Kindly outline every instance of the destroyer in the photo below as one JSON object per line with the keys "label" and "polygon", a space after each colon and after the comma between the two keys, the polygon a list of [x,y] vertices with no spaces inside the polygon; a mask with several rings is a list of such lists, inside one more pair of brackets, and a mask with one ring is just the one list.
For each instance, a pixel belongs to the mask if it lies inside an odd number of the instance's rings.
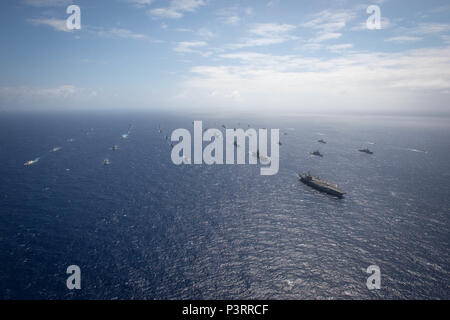
{"label": "destroyer", "polygon": [[361,149],[357,151],[368,154],[373,154],[372,150],[371,152],[368,148],[364,149]]}
{"label": "destroyer", "polygon": [[321,179],[318,177],[313,176],[308,173],[309,174],[299,174],[300,180],[305,184],[319,191],[341,198],[345,195],[345,192],[341,189],[335,184],[326,181]]}

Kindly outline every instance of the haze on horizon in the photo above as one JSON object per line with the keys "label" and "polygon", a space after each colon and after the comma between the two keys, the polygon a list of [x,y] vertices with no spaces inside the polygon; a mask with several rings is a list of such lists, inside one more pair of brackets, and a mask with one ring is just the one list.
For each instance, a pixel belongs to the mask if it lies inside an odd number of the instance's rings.
{"label": "haze on horizon", "polygon": [[[450,114],[450,4],[446,0],[414,1],[374,0],[362,1],[338,0],[326,1],[268,0],[262,1],[174,0],[21,0],[2,0],[0,15],[2,49],[0,53],[0,111],[71,110],[118,110],[122,109],[221,112],[236,111],[292,114],[305,112],[332,113]],[[66,9],[71,3],[81,7],[81,30],[68,30],[66,26]],[[370,15],[366,12],[368,5],[378,5],[381,10],[381,30],[369,30],[365,24]]]}

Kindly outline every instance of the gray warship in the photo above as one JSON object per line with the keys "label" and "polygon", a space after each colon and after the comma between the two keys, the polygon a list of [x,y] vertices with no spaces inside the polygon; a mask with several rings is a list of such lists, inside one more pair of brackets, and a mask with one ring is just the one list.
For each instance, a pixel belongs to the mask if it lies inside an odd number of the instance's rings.
{"label": "gray warship", "polygon": [[313,176],[308,173],[309,174],[299,174],[300,180],[305,184],[319,191],[341,198],[346,194],[343,190],[338,187],[338,185],[331,183],[321,179],[318,177]]}
{"label": "gray warship", "polygon": [[367,148],[358,150],[360,152],[368,154],[372,154],[374,153]]}

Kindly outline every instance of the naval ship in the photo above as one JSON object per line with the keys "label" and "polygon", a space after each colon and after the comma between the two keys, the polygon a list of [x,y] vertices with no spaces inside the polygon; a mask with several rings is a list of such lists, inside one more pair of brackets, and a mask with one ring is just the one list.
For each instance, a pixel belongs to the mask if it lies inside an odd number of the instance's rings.
{"label": "naval ship", "polygon": [[372,150],[371,152],[368,148],[364,149],[361,149],[357,151],[368,154],[373,154]]}
{"label": "naval ship", "polygon": [[341,198],[345,195],[345,192],[341,189],[335,184],[326,181],[321,179],[318,177],[313,176],[308,173],[309,174],[299,174],[300,180],[305,184],[319,191]]}
{"label": "naval ship", "polygon": [[323,157],[323,153],[322,155],[319,151],[315,151],[310,153],[312,154],[310,155],[318,156],[319,157]]}

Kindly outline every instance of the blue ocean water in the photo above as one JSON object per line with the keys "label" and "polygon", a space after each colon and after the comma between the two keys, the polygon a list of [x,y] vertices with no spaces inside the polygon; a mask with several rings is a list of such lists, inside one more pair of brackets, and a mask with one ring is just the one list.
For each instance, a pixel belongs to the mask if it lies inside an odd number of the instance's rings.
{"label": "blue ocean water", "polygon": [[[449,299],[450,154],[450,120],[445,118],[419,118],[352,116],[313,116],[247,117],[178,116],[163,114],[40,113],[36,114],[1,114],[0,122],[0,299]],[[164,137],[177,128],[192,129],[192,120],[202,120],[207,128],[231,127],[276,128],[281,129],[280,170],[276,176],[261,176],[258,165],[212,166],[175,166],[170,159],[171,149]],[[295,174],[307,171],[339,184],[348,193],[344,199],[337,199],[311,189],[299,182]],[[82,269],[82,290],[71,291],[66,288],[66,267],[77,264]],[[381,290],[369,291],[366,286],[368,265],[378,265],[381,270]],[[366,155],[356,150],[368,146],[375,155]],[[318,149],[324,154],[323,158],[312,157],[309,153]],[[128,139],[119,139],[127,131],[130,123],[132,128]],[[38,158],[39,162],[27,167],[23,163]],[[316,141],[321,138],[329,142],[323,146]],[[111,165],[103,166],[103,159],[110,159]],[[117,152],[110,149],[115,143],[119,146]],[[54,147],[62,147],[57,152],[50,152]]]}

